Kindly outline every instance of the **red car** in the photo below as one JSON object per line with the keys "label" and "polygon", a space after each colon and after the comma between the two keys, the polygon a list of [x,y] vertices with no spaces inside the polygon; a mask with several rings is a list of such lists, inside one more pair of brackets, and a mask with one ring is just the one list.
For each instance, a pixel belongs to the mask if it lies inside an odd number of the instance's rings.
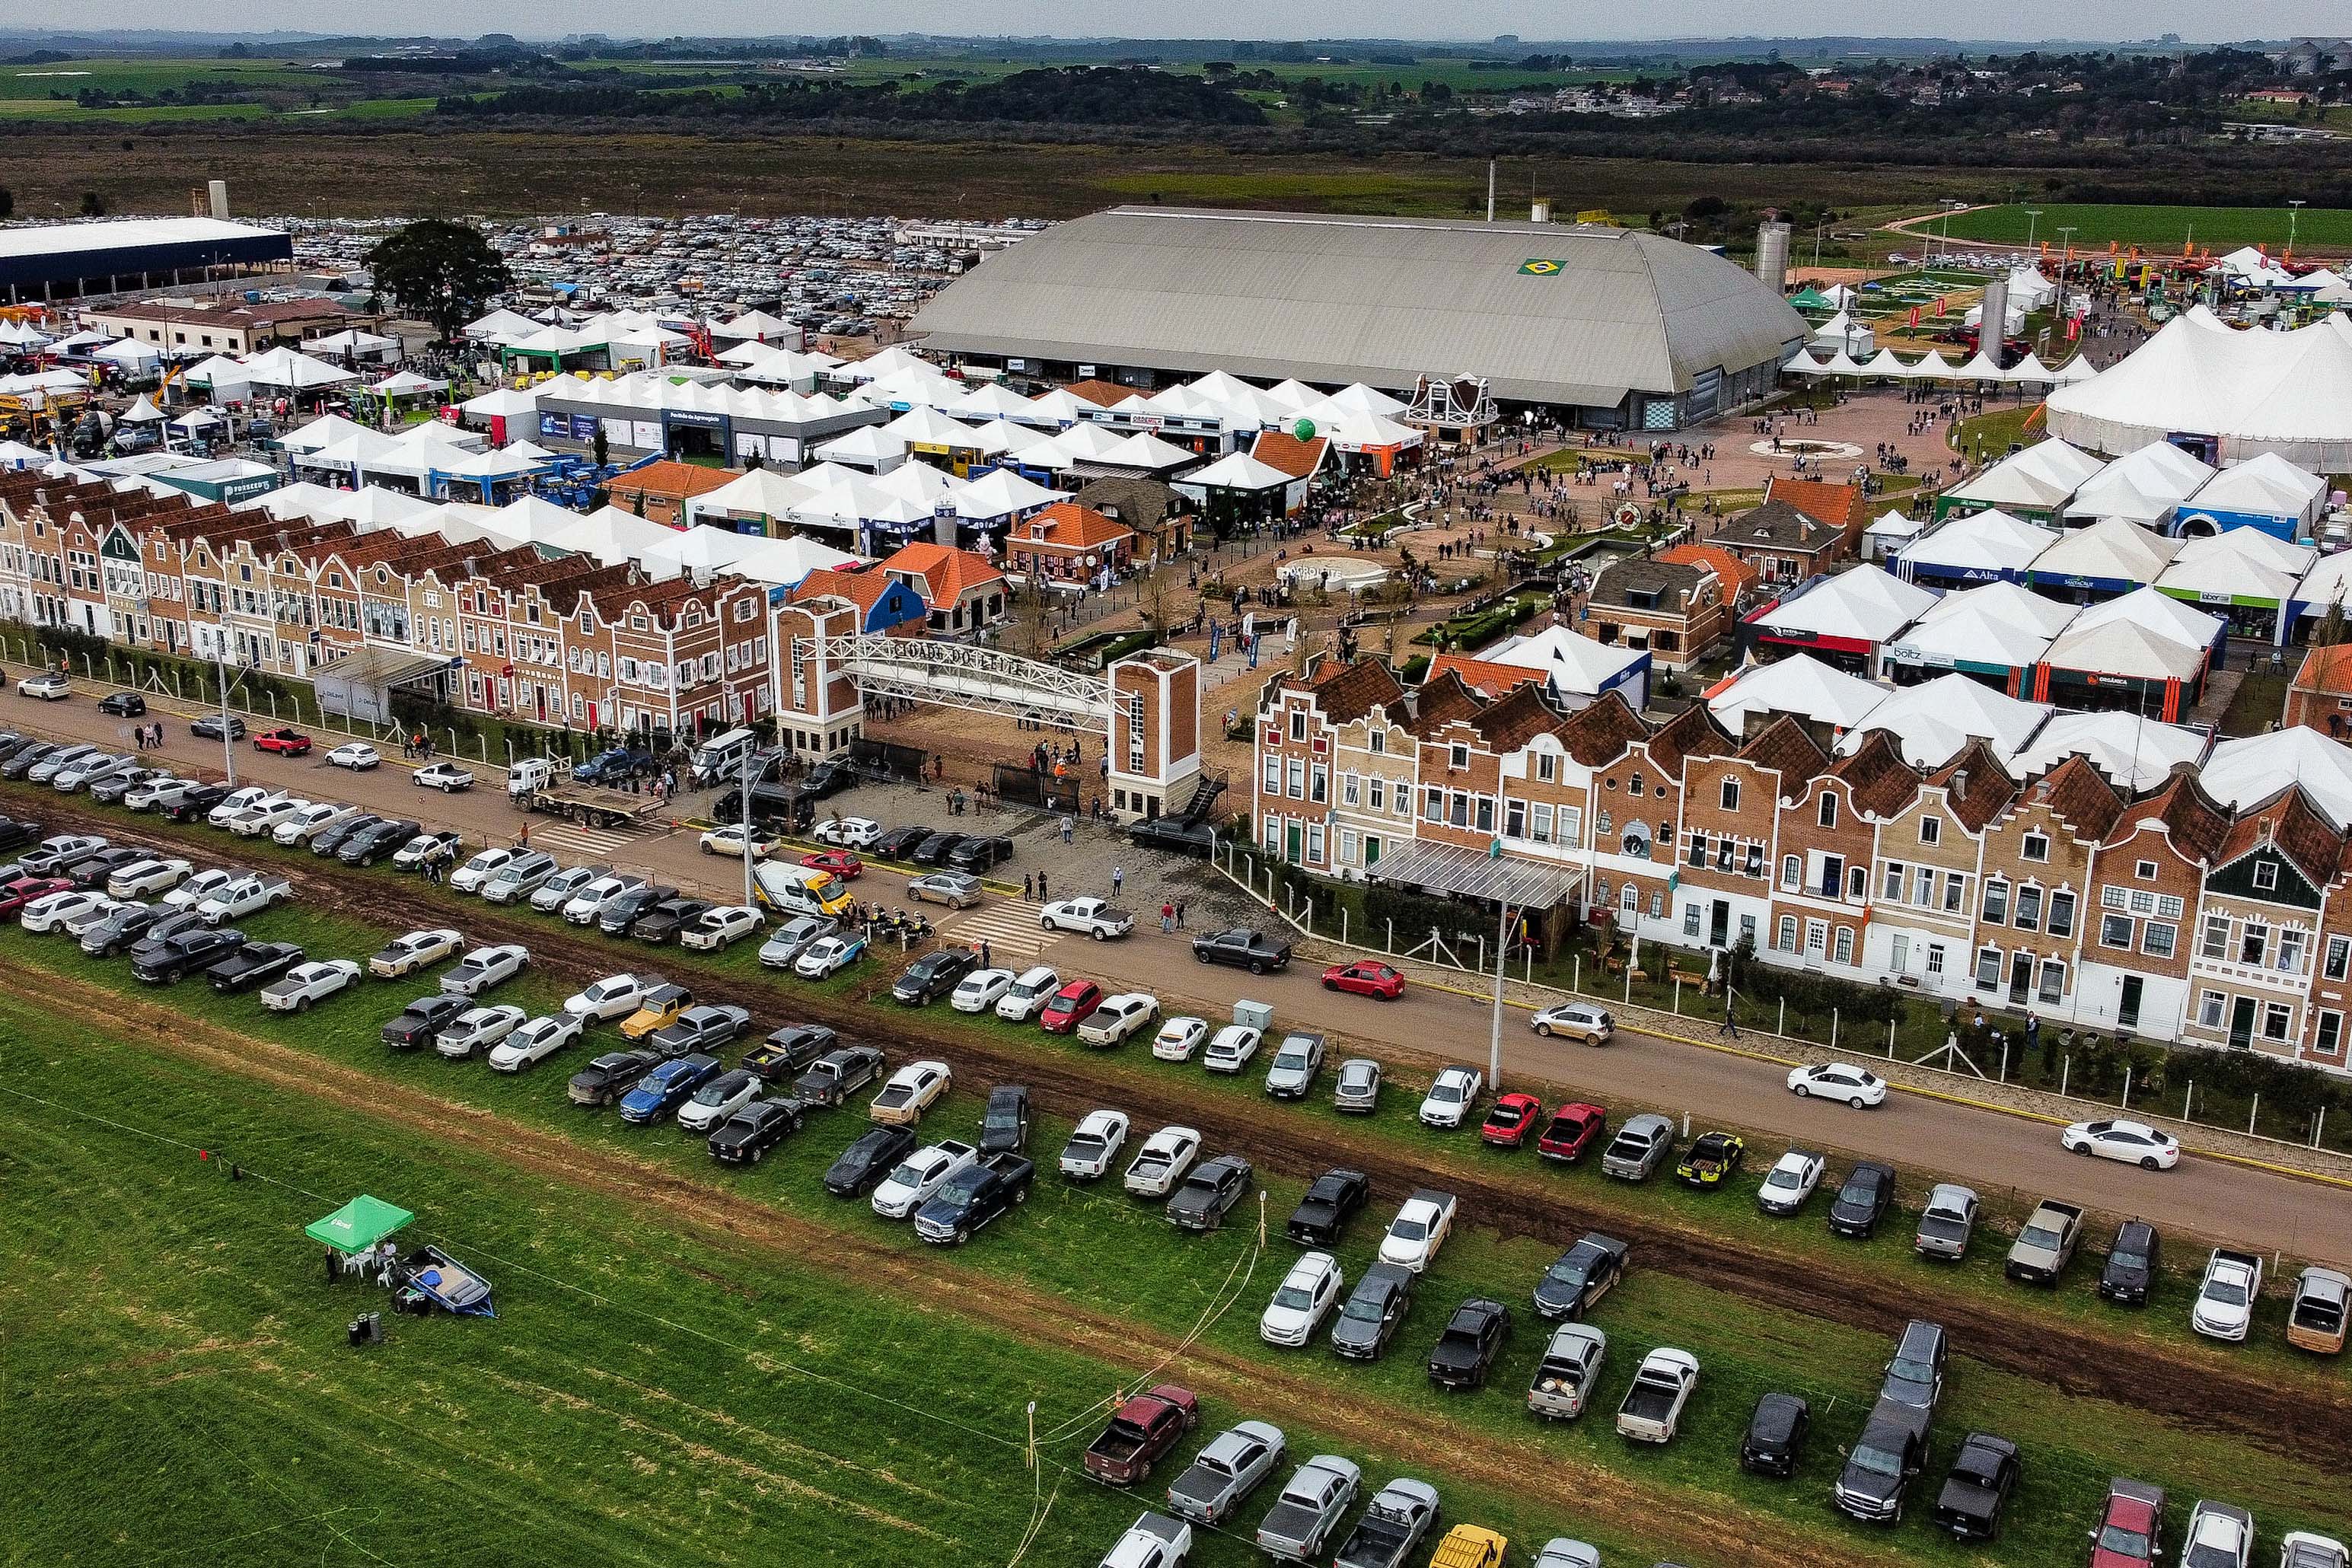
{"label": "red car", "polygon": [[73,886],[72,879],[64,877],[20,877],[5,887],[0,887],[0,915],[12,915],[37,899],[46,899],[52,893],[62,893]]}
{"label": "red car", "polygon": [[1575,1162],[1597,1141],[1605,1127],[1606,1114],[1602,1107],[1584,1102],[1570,1102],[1559,1105],[1538,1143],[1538,1153],[1543,1157],[1566,1163]]}
{"label": "red car", "polygon": [[1404,976],[1391,965],[1374,960],[1360,960],[1353,963],[1327,969],[1323,975],[1323,984],[1326,989],[1371,995],[1389,1002],[1399,999],[1404,988]]}
{"label": "red car", "polygon": [[1048,1032],[1068,1034],[1101,1004],[1104,994],[1100,986],[1090,980],[1076,979],[1065,984],[1051,998],[1038,1016],[1040,1026]]}
{"label": "red car", "polygon": [[2116,1477],[2112,1481],[2100,1525],[2094,1536],[2089,1568],[2148,1568],[2158,1554],[2166,1500],[2163,1489]]}
{"label": "red car", "polygon": [[843,880],[854,880],[862,874],[863,861],[857,855],[844,849],[833,849],[804,855],[800,862],[803,867],[828,871]]}
{"label": "red car", "polygon": [[1480,1136],[1485,1142],[1493,1146],[1514,1149],[1521,1148],[1542,1111],[1542,1102],[1538,1097],[1522,1092],[1500,1095],[1480,1126]]}
{"label": "red car", "polygon": [[252,739],[256,751],[275,752],[289,756],[300,756],[311,751],[313,742],[310,736],[291,727],[284,727],[257,735]]}

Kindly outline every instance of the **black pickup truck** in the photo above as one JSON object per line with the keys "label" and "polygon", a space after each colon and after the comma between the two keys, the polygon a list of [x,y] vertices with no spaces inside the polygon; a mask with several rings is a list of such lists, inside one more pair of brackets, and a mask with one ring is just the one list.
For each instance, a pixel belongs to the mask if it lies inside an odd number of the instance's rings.
{"label": "black pickup truck", "polygon": [[915,1233],[925,1241],[940,1245],[961,1245],[978,1230],[1027,1198],[1034,1183],[1034,1163],[1016,1154],[1003,1152],[953,1175],[917,1213],[914,1223]]}
{"label": "black pickup truck", "polygon": [[1369,1178],[1360,1172],[1335,1168],[1316,1178],[1287,1221],[1286,1233],[1292,1240],[1312,1247],[1327,1247],[1336,1245],[1349,1217],[1365,1205],[1371,1192]]}

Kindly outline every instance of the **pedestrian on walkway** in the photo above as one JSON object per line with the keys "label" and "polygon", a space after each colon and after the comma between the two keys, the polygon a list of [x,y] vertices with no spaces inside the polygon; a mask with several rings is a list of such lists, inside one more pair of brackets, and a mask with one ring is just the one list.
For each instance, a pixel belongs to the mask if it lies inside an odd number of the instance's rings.
{"label": "pedestrian on walkway", "polygon": [[1161,928],[1164,934],[1172,934],[1174,930],[1174,908],[1172,902],[1164,900],[1161,911]]}
{"label": "pedestrian on walkway", "polygon": [[1737,1024],[1733,993],[1727,989],[1723,1020],[1718,1031],[1719,1037],[1727,1037],[1737,1040],[1740,1037]]}
{"label": "pedestrian on walkway", "polygon": [[1049,898],[1048,877],[1046,872],[1041,869],[1036,875],[1036,897],[1041,903]]}
{"label": "pedestrian on walkway", "polygon": [[528,851],[530,845],[530,830],[529,826],[526,821],[520,826],[518,839],[520,847]]}
{"label": "pedestrian on walkway", "polygon": [[1179,898],[1175,903],[1175,915],[1176,924],[1179,931],[1184,930],[1187,903],[1186,899]]}
{"label": "pedestrian on walkway", "polygon": [[1122,890],[1124,875],[1122,867],[1115,866],[1112,874],[1112,881],[1114,899],[1118,898]]}
{"label": "pedestrian on walkway", "polygon": [[1024,874],[1023,897],[1025,901],[1034,901],[1035,896],[1034,883],[1035,879],[1034,874]]}
{"label": "pedestrian on walkway", "polygon": [[1066,813],[1061,818],[1060,826],[1062,840],[1066,846],[1074,843],[1075,820],[1073,816]]}
{"label": "pedestrian on walkway", "polygon": [[981,966],[985,969],[993,967],[992,943],[984,937],[980,945]]}

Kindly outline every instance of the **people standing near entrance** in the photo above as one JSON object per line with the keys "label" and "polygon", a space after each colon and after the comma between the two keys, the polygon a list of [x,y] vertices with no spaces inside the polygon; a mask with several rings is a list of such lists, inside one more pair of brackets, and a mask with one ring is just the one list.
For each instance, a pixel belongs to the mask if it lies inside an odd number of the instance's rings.
{"label": "people standing near entrance", "polygon": [[1046,871],[1041,870],[1036,875],[1036,896],[1039,901],[1045,901],[1049,898],[1048,877]]}
{"label": "people standing near entrance", "polygon": [[1174,930],[1174,907],[1172,901],[1163,901],[1160,916],[1163,934],[1172,934]]}
{"label": "people standing near entrance", "polygon": [[1035,878],[1034,874],[1024,874],[1023,897],[1025,901],[1035,901]]}

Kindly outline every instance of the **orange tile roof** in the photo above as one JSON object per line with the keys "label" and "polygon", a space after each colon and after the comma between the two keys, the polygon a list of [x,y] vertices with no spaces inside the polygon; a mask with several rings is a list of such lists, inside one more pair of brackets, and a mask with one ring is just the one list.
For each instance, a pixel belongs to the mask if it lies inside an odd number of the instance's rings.
{"label": "orange tile roof", "polygon": [[1254,458],[1297,479],[1308,478],[1318,470],[1329,444],[1328,437],[1318,437],[1303,441],[1286,432],[1269,429],[1258,437],[1249,454]]}
{"label": "orange tile roof", "polygon": [[1857,487],[1818,480],[1790,479],[1774,476],[1767,480],[1767,500],[1781,501],[1822,523],[1846,531],[1851,535],[1857,535],[1866,522],[1864,493]]}
{"label": "orange tile roof", "polygon": [[1088,379],[1066,384],[1063,389],[1079,398],[1103,407],[1111,407],[1133,396],[1140,395],[1138,389],[1098,379]]}
{"label": "orange tile roof", "polygon": [[2311,648],[2307,653],[2293,683],[2294,689],[2332,695],[2352,694],[2352,641]]}
{"label": "orange tile roof", "polygon": [[1008,549],[1013,542],[1044,544],[1050,548],[1075,549],[1106,546],[1134,536],[1132,529],[1097,511],[1071,502],[1058,502],[1013,525],[1007,535]]}
{"label": "orange tile roof", "polygon": [[798,604],[821,596],[839,596],[856,604],[861,611],[871,612],[882,595],[888,591],[895,580],[882,571],[862,567],[849,570],[819,569],[809,574],[791,594],[789,602]]}
{"label": "orange tile roof", "polygon": [[951,605],[960,601],[965,595],[1004,581],[1003,574],[985,556],[927,542],[907,543],[878,564],[884,573],[900,573],[920,579],[924,586],[923,598],[930,605]]}
{"label": "orange tile roof", "polygon": [[1483,661],[1471,655],[1449,652],[1437,655],[1427,672],[1431,678],[1450,672],[1459,677],[1466,685],[1491,698],[1501,697],[1520,686],[1547,679],[1543,669]]}
{"label": "orange tile roof", "polygon": [[1724,584],[1727,599],[1736,600],[1759,578],[1758,569],[1721,546],[1698,542],[1686,542],[1658,552],[1654,558],[1663,563],[1689,565],[1715,572]]}
{"label": "orange tile roof", "polygon": [[689,498],[715,490],[743,476],[737,472],[670,459],[661,459],[614,477],[607,487],[614,495],[640,493],[652,497]]}

